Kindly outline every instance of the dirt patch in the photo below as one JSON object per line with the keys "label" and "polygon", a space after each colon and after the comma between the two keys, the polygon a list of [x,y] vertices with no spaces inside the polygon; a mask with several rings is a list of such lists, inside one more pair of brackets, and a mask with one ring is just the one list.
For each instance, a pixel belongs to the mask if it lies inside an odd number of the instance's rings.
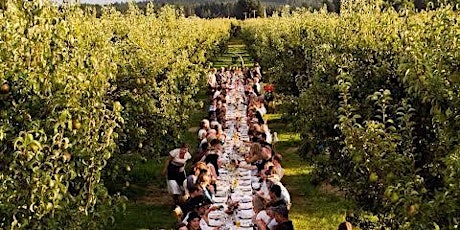
{"label": "dirt patch", "polygon": [[150,186],[145,189],[148,191],[147,195],[140,197],[136,198],[136,201],[146,204],[151,205],[160,206],[165,205],[163,206],[172,205],[172,199],[170,194],[164,189],[154,186]]}
{"label": "dirt patch", "polygon": [[323,183],[318,187],[318,191],[320,191],[322,193],[329,194],[341,197],[345,197],[345,192],[341,191],[339,188],[328,183]]}
{"label": "dirt patch", "polygon": [[197,133],[199,129],[199,127],[197,126],[195,127],[191,127],[187,130],[192,133]]}
{"label": "dirt patch", "polygon": [[297,152],[299,149],[298,147],[290,147],[286,149],[285,152],[287,154],[289,154]]}

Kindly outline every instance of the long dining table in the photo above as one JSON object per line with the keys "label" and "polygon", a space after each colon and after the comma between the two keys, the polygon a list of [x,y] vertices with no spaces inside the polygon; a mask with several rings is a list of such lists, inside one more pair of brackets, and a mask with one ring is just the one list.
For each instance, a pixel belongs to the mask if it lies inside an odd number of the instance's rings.
{"label": "long dining table", "polygon": [[[227,106],[225,130],[226,136],[226,140],[223,146],[223,151],[221,157],[221,161],[222,165],[219,169],[219,176],[216,183],[216,191],[214,199],[215,205],[222,207],[222,209],[213,211],[208,214],[209,221],[209,225],[224,230],[230,230],[237,229],[241,230],[250,229],[255,229],[253,218],[255,214],[253,208],[253,195],[256,190],[260,188],[259,177],[255,176],[255,171],[247,168],[237,166],[242,166],[246,163],[244,159],[244,155],[249,152],[250,146],[248,133],[249,127],[247,123],[247,106],[244,102],[244,86],[240,77],[234,76],[232,80],[233,84],[229,88],[227,92]],[[231,204],[238,203],[231,213],[225,212]]]}

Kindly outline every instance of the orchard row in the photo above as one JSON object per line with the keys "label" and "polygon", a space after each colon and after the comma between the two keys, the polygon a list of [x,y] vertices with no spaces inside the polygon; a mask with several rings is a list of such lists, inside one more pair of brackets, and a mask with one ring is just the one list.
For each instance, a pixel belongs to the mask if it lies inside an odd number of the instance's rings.
{"label": "orchard row", "polygon": [[123,154],[138,152],[157,158],[163,150],[172,148],[181,138],[180,134],[187,122],[190,109],[198,104],[193,98],[203,84],[202,70],[208,58],[218,51],[230,36],[231,20],[204,20],[196,18],[185,18],[168,7],[158,10],[151,7],[144,13],[133,7],[125,14],[106,8],[99,19],[90,11],[83,12],[78,6],[63,5],[57,6],[45,1],[29,1],[9,0],[0,9],[0,177],[0,229],[96,229],[113,222],[113,213],[120,208],[120,198],[110,195],[101,178],[103,173],[113,177],[127,169],[107,168],[108,162]]}
{"label": "orchard row", "polygon": [[250,49],[262,66],[269,69],[266,74],[277,87],[278,92],[293,102],[286,108],[291,115],[292,122],[301,134],[303,141],[301,154],[315,165],[317,178],[337,185],[346,192],[348,198],[356,201],[358,206],[347,218],[364,229],[452,229],[457,227],[460,210],[460,134],[460,91],[460,15],[450,5],[429,11],[415,12],[408,10],[385,9],[376,1],[350,1],[343,1],[340,15],[323,12],[298,12],[286,17],[250,20],[242,24],[242,32]]}

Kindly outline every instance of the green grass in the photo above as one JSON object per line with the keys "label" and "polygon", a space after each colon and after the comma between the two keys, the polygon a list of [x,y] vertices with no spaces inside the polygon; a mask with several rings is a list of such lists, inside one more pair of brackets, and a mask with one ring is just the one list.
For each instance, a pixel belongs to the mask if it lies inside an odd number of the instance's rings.
{"label": "green grass", "polygon": [[290,192],[292,201],[292,207],[290,211],[290,219],[293,221],[295,229],[323,230],[324,229],[337,229],[338,225],[345,220],[345,212],[352,207],[352,203],[348,202],[343,198],[332,193],[327,193],[320,190],[311,184],[313,168],[306,162],[302,160],[298,154],[298,147],[300,144],[300,135],[289,130],[287,125],[281,121],[281,114],[270,114],[265,117],[268,119],[269,126],[273,131],[275,126],[279,140],[275,147],[277,152],[283,154],[283,160],[282,164],[285,169],[285,173],[282,182]]}
{"label": "green grass", "polygon": [[125,214],[121,214],[116,217],[117,220],[122,219],[123,221],[116,222],[113,226],[107,229],[119,230],[140,229],[158,229],[160,228],[171,229],[174,227],[175,219],[170,211],[171,207],[167,206],[147,205],[142,203],[130,202],[126,208]]}
{"label": "green grass", "polygon": [[237,57],[241,56],[243,59],[245,66],[252,67],[254,62],[252,58],[249,54],[242,40],[238,40],[234,39],[236,40],[230,40],[227,45],[227,52],[218,57],[216,57],[213,61],[213,66],[217,68],[223,67],[234,66],[239,66],[240,64],[240,59],[238,58],[236,62],[237,63],[233,63],[233,57]]}

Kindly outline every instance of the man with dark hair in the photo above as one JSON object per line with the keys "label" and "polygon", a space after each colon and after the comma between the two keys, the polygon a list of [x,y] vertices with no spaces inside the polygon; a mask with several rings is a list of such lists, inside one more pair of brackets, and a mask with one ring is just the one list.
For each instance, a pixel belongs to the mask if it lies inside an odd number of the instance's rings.
{"label": "man with dark hair", "polygon": [[289,216],[288,214],[289,212],[286,206],[285,205],[281,205],[274,208],[273,207],[274,217],[277,222],[279,224],[275,226],[274,230],[292,230],[294,229],[293,224],[291,220],[289,220]]}
{"label": "man with dark hair", "polygon": [[286,202],[281,198],[282,190],[280,186],[276,184],[275,184],[270,187],[269,192],[270,201],[268,202],[266,206],[269,207],[275,207],[281,205],[286,205]]}
{"label": "man with dark hair", "polygon": [[187,224],[188,222],[189,215],[194,212],[199,214],[201,217],[202,218],[208,214],[212,203],[208,200],[202,195],[198,195],[200,196],[195,197],[190,200],[190,207],[192,207],[192,210],[187,213],[186,214],[183,218],[183,222]]}
{"label": "man with dark hair", "polygon": [[189,188],[189,192],[190,196],[184,203],[181,207],[183,213],[186,214],[193,210],[193,209],[196,204],[197,203],[203,199],[203,191],[199,185],[195,184],[194,184]]}

